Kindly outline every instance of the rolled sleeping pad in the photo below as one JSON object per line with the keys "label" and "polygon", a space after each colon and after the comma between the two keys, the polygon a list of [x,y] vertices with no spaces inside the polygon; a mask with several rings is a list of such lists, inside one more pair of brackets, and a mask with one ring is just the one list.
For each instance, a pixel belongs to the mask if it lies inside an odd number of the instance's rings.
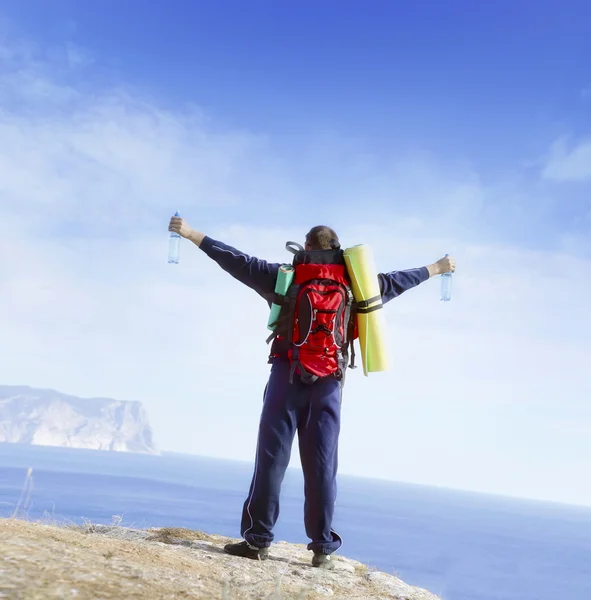
{"label": "rolled sleeping pad", "polygon": [[[294,267],[290,265],[281,265],[278,272],[275,288],[275,293],[282,296],[285,296],[292,282],[295,272]],[[272,331],[275,329],[275,324],[281,310],[281,306],[275,303],[272,303],[271,310],[268,321],[267,328]]]}
{"label": "rolled sleeping pad", "polygon": [[352,292],[357,303],[359,340],[365,377],[368,373],[388,370],[388,356],[386,340],[386,324],[379,283],[372,250],[368,245],[363,244],[354,246],[345,250],[344,255],[348,273],[352,284]]}

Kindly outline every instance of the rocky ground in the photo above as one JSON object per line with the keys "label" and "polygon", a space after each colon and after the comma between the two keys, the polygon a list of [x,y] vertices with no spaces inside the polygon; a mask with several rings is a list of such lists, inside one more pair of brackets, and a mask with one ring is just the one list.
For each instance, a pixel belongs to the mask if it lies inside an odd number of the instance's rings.
{"label": "rocky ground", "polygon": [[394,576],[369,569],[361,563],[335,555],[335,569],[329,572],[310,567],[311,554],[304,546],[280,542],[272,546],[270,559],[262,562],[232,557],[222,551],[227,538],[181,529],[135,530],[116,526],[57,526],[12,519],[0,519],[0,598],[35,600],[54,598],[141,600],[170,598],[235,600],[254,599],[317,600],[327,598],[355,600],[439,600],[436,596],[424,590],[409,586]]}

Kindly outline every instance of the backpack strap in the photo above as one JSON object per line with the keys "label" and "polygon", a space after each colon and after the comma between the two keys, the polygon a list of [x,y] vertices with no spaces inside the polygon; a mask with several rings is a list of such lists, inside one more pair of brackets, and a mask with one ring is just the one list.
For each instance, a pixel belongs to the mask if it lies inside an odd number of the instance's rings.
{"label": "backpack strap", "polygon": [[288,241],[285,246],[286,250],[295,255],[299,252],[303,252],[306,250],[301,245],[295,242],[289,241]]}
{"label": "backpack strap", "polygon": [[273,333],[267,338],[266,342],[269,343],[276,335],[276,330],[286,323],[285,322],[287,317],[286,312],[283,308],[288,304],[289,300],[288,295],[282,295],[275,293],[268,297],[270,298],[272,303],[280,306],[280,310],[275,321],[270,324],[273,329]]}
{"label": "backpack strap", "polygon": [[[358,312],[358,308],[359,304],[355,301],[352,291],[349,287],[347,290],[348,299],[344,317],[345,323],[346,343],[344,344],[346,356],[345,363],[346,363],[350,354],[351,361],[348,367],[354,369],[356,368],[355,363],[355,356],[354,337],[356,317]],[[345,370],[347,367],[345,364]]]}
{"label": "backpack strap", "polygon": [[382,299],[382,295],[378,295],[363,301],[356,303],[357,309],[358,314],[366,314],[382,308],[382,304],[377,305],[369,308],[370,304]]}
{"label": "backpack strap", "polygon": [[268,344],[280,335],[286,338],[288,341],[289,346],[291,346],[293,336],[292,319],[295,309],[299,289],[299,285],[292,283],[285,296],[278,296],[281,300],[281,309],[279,314],[275,323],[275,329],[267,339],[266,342]]}
{"label": "backpack strap", "polygon": [[318,376],[308,372],[302,365],[299,359],[299,348],[292,345],[292,349],[291,366],[289,376],[289,383],[292,384],[295,372],[299,367],[300,378],[303,383],[308,385],[316,382],[319,378]]}

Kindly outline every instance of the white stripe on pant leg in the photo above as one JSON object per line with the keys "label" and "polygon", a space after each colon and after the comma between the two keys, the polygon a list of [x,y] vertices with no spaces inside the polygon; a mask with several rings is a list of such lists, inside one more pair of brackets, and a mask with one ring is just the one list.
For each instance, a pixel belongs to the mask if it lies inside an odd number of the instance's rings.
{"label": "white stripe on pant leg", "polygon": [[[255,466],[252,485],[252,489],[248,497],[248,501],[246,509],[251,521],[250,527],[244,532],[243,537],[245,538],[246,534],[254,527],[254,521],[252,515],[250,511],[250,507],[255,490],[258,468],[259,446],[259,442],[257,441],[256,453],[255,458]],[[268,391],[268,384],[267,384],[264,397],[263,406],[266,402]],[[259,439],[261,434],[260,431],[261,431],[262,415],[259,424]]]}
{"label": "white stripe on pant leg", "polygon": [[251,522],[250,527],[244,531],[243,537],[246,538],[246,534],[252,529],[254,525],[254,521],[252,515],[250,511],[250,507],[255,490],[256,482],[258,467],[258,456],[259,448],[257,443],[255,463],[255,467],[254,471],[252,489],[250,495],[249,493],[248,501],[246,509]]}

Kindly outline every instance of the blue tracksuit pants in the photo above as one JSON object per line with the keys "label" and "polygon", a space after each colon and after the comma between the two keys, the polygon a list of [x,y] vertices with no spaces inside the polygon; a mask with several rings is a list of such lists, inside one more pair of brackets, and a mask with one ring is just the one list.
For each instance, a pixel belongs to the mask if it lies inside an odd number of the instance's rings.
{"label": "blue tracksuit pants", "polygon": [[290,458],[293,440],[297,431],[305,485],[304,490],[305,501],[304,518],[306,533],[311,541],[308,546],[309,550],[330,554],[341,546],[342,540],[332,529],[332,524],[336,494],[336,479],[338,464],[338,440],[340,429],[341,383],[333,378],[321,379],[311,385],[304,385],[296,375],[291,385],[289,381],[289,360],[276,360],[273,365],[264,396],[264,401],[259,428],[255,468],[248,496],[244,504],[240,533],[249,544],[260,547],[269,546],[274,538],[273,529],[279,515],[280,489]]}

